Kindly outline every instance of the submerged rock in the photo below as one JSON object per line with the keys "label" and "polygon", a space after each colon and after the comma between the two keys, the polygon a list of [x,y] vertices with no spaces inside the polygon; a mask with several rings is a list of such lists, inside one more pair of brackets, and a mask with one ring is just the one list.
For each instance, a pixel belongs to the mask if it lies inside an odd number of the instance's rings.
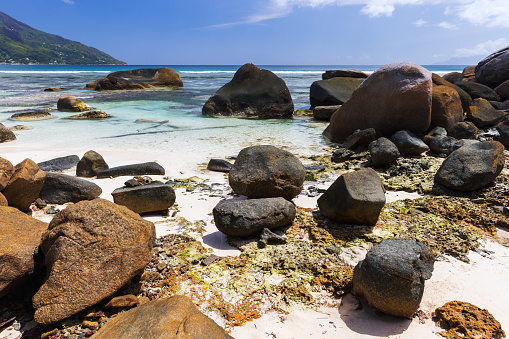
{"label": "submerged rock", "polygon": [[82,120],[100,120],[109,118],[112,116],[102,111],[89,111],[91,112],[87,112],[71,116],[65,117],[62,119]]}
{"label": "submerged rock", "polygon": [[108,74],[107,76],[101,79],[90,82],[86,86],[87,89],[91,89],[99,91],[104,90],[122,90],[143,89],[157,87],[183,87],[183,83],[177,72],[167,67],[156,69],[139,69],[124,71],[119,71]]}
{"label": "submerged rock", "polygon": [[218,230],[227,235],[240,237],[252,235],[261,231],[265,228],[271,229],[291,224],[296,214],[295,206],[283,198],[280,197],[276,198],[269,198],[242,200],[229,200],[219,203],[213,210],[215,224]]}
{"label": "submerged rock", "polygon": [[298,195],[302,190],[305,177],[306,171],[299,159],[289,152],[269,145],[259,145],[245,148],[239,152],[238,156],[230,172],[229,181],[231,187],[235,193],[247,196],[251,198],[283,197],[287,199],[292,199]]}
{"label": "submerged rock", "polygon": [[353,293],[367,301],[370,306],[385,313],[402,317],[411,318],[417,310],[421,301],[424,290],[424,281],[431,278],[434,267],[434,255],[423,243],[414,240],[397,238],[384,240],[369,251],[364,260],[360,261],[354,269],[353,284]]}
{"label": "submerged rock", "polygon": [[219,89],[213,96],[208,99],[202,109],[202,114],[208,116],[241,116],[263,118],[289,118],[293,115],[294,105],[289,91],[284,81],[280,78],[270,71],[259,68],[252,63],[248,63],[239,68],[235,74],[232,80]]}
{"label": "submerged rock", "polygon": [[10,118],[12,120],[32,121],[43,120],[54,118],[57,117],[53,115],[46,111],[33,111],[35,112],[30,112],[13,114]]}

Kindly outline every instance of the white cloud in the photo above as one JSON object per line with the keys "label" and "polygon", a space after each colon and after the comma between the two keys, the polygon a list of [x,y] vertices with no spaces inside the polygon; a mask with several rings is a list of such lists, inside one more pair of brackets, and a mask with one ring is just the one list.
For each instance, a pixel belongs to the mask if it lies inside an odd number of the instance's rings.
{"label": "white cloud", "polygon": [[455,25],[447,22],[442,22],[437,25],[437,26],[441,27],[445,29],[457,29],[459,28]]}
{"label": "white cloud", "polygon": [[453,6],[449,6],[446,10],[446,14],[456,15],[460,18],[472,24],[490,27],[509,27],[509,1],[505,0],[470,0],[463,4]]}
{"label": "white cloud", "polygon": [[69,4],[73,5],[76,3],[72,0],[62,0],[63,2]]}
{"label": "white cloud", "polygon": [[427,21],[423,20],[424,19],[420,19],[416,21],[413,24],[418,27],[422,27],[427,25]]}
{"label": "white cloud", "polygon": [[478,43],[474,48],[469,48],[457,49],[455,53],[455,57],[463,57],[482,56],[486,56],[496,51],[497,50],[509,45],[509,42],[505,38],[501,38],[494,41],[490,40],[483,43]]}

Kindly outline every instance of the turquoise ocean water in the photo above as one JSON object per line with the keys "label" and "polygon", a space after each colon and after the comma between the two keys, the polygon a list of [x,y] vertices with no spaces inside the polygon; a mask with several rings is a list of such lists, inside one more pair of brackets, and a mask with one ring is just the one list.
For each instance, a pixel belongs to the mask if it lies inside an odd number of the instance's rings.
{"label": "turquoise ocean water", "polygon": [[[321,134],[327,124],[309,119],[260,120],[236,118],[214,118],[201,116],[201,109],[206,100],[218,89],[232,78],[239,65],[225,66],[169,66],[178,72],[184,83],[183,89],[166,89],[120,92],[97,92],[84,89],[85,84],[105,76],[110,72],[140,68],[158,68],[166,65],[127,65],[123,66],[103,65],[0,65],[0,122],[9,127],[20,124],[26,125],[29,129],[15,132],[18,139],[14,143],[0,144],[0,156],[3,147],[40,145],[57,148],[63,145],[71,149],[108,149],[121,152],[148,150],[183,156],[220,157],[236,154],[241,148],[256,144],[272,144],[300,154],[309,154],[317,151],[326,143]],[[290,90],[296,109],[309,109],[309,87],[315,80],[321,80],[321,74],[328,69],[343,69],[352,68],[370,73],[380,67],[375,65],[283,66],[270,66],[258,66],[271,70],[285,81]],[[42,121],[24,122],[10,120],[10,116],[17,111],[45,108],[55,108],[59,96],[75,95],[96,109],[105,111],[114,118],[101,121],[81,121],[58,119],[73,114],[53,111],[56,118]],[[465,65],[449,66],[423,66],[441,75],[454,71],[462,71]],[[53,86],[65,88],[61,92],[51,93],[42,90]],[[151,119],[157,122],[136,123],[136,119]]]}

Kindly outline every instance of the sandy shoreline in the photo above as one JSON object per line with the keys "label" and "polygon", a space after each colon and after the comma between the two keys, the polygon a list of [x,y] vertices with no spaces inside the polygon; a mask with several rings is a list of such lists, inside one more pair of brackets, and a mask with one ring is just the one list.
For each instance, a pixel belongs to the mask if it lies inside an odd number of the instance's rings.
{"label": "sandy shoreline", "polygon": [[[380,337],[395,338],[431,338],[440,330],[431,319],[425,319],[423,324],[417,319],[409,320],[377,315],[366,305],[359,310],[357,300],[348,294],[343,297],[341,307],[322,307],[317,311],[307,309],[293,308],[289,314],[283,315],[272,312],[264,315],[260,318],[233,329],[231,334],[237,338],[376,338]],[[501,324],[504,330],[509,330],[509,294],[505,291],[509,285],[509,248],[503,246],[490,240],[485,243],[484,247],[490,254],[470,252],[468,256],[470,260],[469,265],[448,256],[436,262],[432,278],[427,281],[420,309],[429,315],[437,308],[449,301],[458,300],[469,302],[479,307],[487,309]],[[210,184],[227,185],[227,180],[224,174],[200,169],[198,165],[208,160],[197,155],[182,159],[174,158],[169,154],[140,150],[136,152],[124,152],[105,148],[95,150],[102,154],[110,167],[148,161],[158,161],[166,170],[165,177],[178,178],[188,178],[196,175]],[[206,222],[206,232],[200,240],[218,256],[236,256],[241,252],[227,243],[225,236],[216,229],[212,222],[212,209],[222,198],[196,192],[187,192],[183,189],[176,189],[178,210],[173,218],[182,217],[190,221],[202,220]],[[14,143],[1,144],[0,155],[15,164],[27,158],[40,162],[66,155],[75,154],[81,157],[89,149],[65,147],[50,149],[40,146],[30,148],[18,146]],[[113,179],[89,179],[103,189],[102,198],[112,201],[111,191],[123,185],[127,177],[121,177]],[[151,214],[142,216],[155,223],[158,237],[175,231],[168,228],[164,221],[169,219],[157,214]],[[317,197],[312,198],[301,195],[294,200],[297,206],[315,209]],[[387,192],[387,201],[420,197],[415,193]],[[0,338],[18,338],[19,332],[6,329],[0,333]],[[151,176],[155,180],[163,180],[163,176]],[[362,259],[365,252],[360,251],[357,260]],[[48,216],[43,216],[42,221],[49,221]],[[507,233],[502,231],[500,233],[507,238]],[[66,174],[74,175],[73,171]],[[214,318],[220,324],[220,319]]]}

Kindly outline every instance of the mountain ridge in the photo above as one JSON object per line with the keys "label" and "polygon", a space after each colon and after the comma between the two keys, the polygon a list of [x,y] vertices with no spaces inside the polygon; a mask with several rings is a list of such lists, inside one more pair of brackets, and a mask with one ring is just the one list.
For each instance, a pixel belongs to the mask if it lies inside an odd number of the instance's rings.
{"label": "mountain ridge", "polygon": [[24,23],[19,21],[0,11],[0,63],[10,63],[27,64],[31,63],[40,64],[126,64],[125,62],[118,60],[107,54],[95,48],[87,46],[81,43],[63,38],[63,37],[38,30]]}

